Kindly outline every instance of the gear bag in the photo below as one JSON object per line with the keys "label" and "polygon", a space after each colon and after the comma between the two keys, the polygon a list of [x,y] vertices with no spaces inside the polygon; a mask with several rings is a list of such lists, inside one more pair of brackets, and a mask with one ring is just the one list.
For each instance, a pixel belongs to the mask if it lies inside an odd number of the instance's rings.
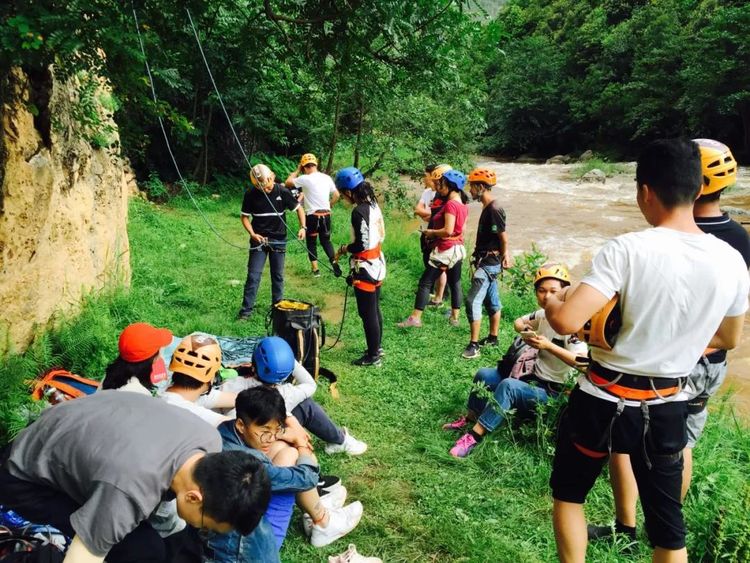
{"label": "gear bag", "polygon": [[278,302],[272,307],[272,333],[286,340],[293,350],[295,357],[308,371],[317,380],[320,373],[320,350],[325,341],[325,327],[318,307],[306,302],[285,299]]}
{"label": "gear bag", "polygon": [[48,370],[43,373],[31,383],[32,387],[32,399],[36,401],[40,400],[45,397],[53,404],[65,400],[73,399],[93,394],[99,387],[99,382],[76,375],[67,370],[57,367]]}

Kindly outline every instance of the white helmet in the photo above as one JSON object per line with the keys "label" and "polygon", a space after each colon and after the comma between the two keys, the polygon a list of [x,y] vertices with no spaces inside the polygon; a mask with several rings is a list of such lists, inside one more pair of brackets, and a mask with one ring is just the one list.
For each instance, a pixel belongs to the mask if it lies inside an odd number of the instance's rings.
{"label": "white helmet", "polygon": [[274,174],[269,167],[263,164],[257,164],[250,169],[250,178],[253,185],[258,188],[261,189],[265,188],[272,184],[275,178]]}

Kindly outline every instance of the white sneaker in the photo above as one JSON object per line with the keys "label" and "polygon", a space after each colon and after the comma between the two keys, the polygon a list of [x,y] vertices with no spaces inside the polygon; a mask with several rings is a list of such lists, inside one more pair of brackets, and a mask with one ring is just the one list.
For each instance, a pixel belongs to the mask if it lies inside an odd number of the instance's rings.
{"label": "white sneaker", "polygon": [[[347,497],[347,489],[342,485],[339,486],[326,495],[320,497],[320,502],[323,507],[330,511],[341,508],[343,507]],[[306,536],[310,537],[313,525],[311,516],[307,513],[303,513],[303,528]]]}
{"label": "white sneaker", "polygon": [[358,440],[351,435],[345,426],[343,430],[345,434],[344,442],[341,444],[329,444],[325,446],[325,452],[328,454],[332,454],[344,452],[350,455],[362,455],[367,449],[367,444]]}
{"label": "white sneaker", "polygon": [[382,563],[382,559],[375,557],[369,557],[363,556],[357,552],[355,544],[349,544],[348,550],[336,556],[329,556],[328,561],[331,563]]}
{"label": "white sneaker", "polygon": [[335,509],[329,511],[329,521],[327,526],[313,525],[310,540],[311,544],[315,547],[322,547],[328,545],[352,531],[358,524],[362,516],[363,508],[361,502],[357,501],[342,508]]}

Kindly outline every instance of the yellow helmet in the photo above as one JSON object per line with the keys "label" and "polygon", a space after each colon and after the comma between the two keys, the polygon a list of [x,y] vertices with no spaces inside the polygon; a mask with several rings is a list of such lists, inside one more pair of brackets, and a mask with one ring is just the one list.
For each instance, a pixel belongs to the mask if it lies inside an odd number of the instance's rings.
{"label": "yellow helmet", "polygon": [[180,342],[172,357],[169,367],[170,371],[177,372],[205,383],[213,380],[221,365],[221,350],[217,341],[210,336],[201,334],[194,334],[186,337]]}
{"label": "yellow helmet", "polygon": [[440,164],[434,168],[430,175],[430,179],[434,182],[439,181],[442,177],[444,173],[452,169],[451,165],[445,164]]}
{"label": "yellow helmet", "polygon": [[619,294],[615,294],[605,306],[601,309],[588,321],[584,325],[577,333],[578,338],[590,345],[606,350],[612,350],[615,344],[618,333],[622,326],[622,316],[619,304]]}
{"label": "yellow helmet", "polygon": [[262,189],[267,187],[272,184],[275,177],[274,173],[271,171],[269,167],[263,164],[259,164],[250,168],[250,173],[249,173],[252,184],[257,188]]}
{"label": "yellow helmet", "polygon": [[301,156],[299,166],[303,167],[309,164],[313,164],[317,166],[318,165],[318,161],[315,155],[311,153],[307,153]]}
{"label": "yellow helmet", "polygon": [[571,284],[569,270],[563,265],[559,263],[547,263],[540,267],[535,274],[534,279],[534,286],[543,279],[549,278],[556,279],[567,285]]}
{"label": "yellow helmet", "polygon": [[701,157],[701,162],[703,179],[701,193],[700,195],[708,195],[714,193],[736,183],[737,168],[737,164],[729,148],[722,143],[711,139],[694,139],[693,141],[699,146]]}

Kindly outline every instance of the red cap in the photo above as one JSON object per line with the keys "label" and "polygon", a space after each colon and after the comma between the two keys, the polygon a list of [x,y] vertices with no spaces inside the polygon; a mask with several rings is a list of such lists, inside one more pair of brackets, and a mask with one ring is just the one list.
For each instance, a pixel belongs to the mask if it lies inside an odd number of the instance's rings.
{"label": "red cap", "polygon": [[162,328],[156,328],[147,323],[134,323],[125,328],[122,332],[119,338],[119,354],[122,359],[129,362],[138,362],[146,360],[153,356],[163,347],[171,343],[172,339],[172,331]]}

